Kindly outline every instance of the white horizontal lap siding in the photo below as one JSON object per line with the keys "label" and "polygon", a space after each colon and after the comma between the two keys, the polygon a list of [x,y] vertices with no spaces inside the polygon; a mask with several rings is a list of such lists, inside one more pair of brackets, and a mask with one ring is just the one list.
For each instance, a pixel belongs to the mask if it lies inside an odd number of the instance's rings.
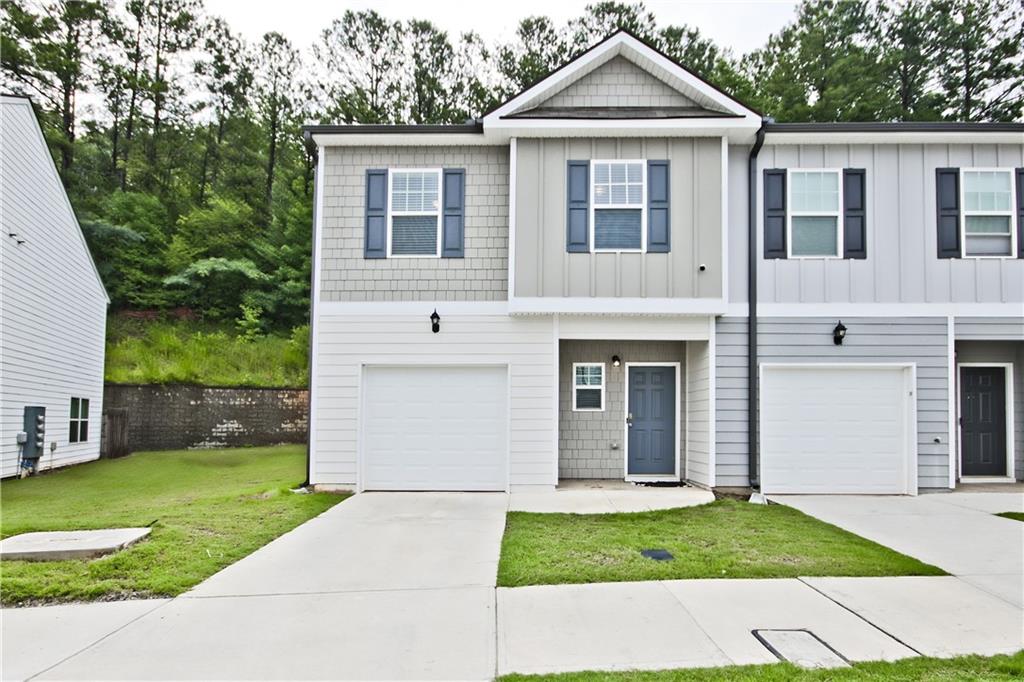
{"label": "white horizontal lap siding", "polygon": [[[23,429],[23,411],[26,406],[46,406],[46,444],[40,466],[46,469],[98,458],[101,427],[106,300],[49,154],[27,101],[3,99],[3,143],[0,147],[0,264],[0,434],[0,472],[4,476],[16,475],[19,456],[15,435]],[[70,397],[90,399],[88,437],[86,443],[69,443]],[[13,232],[26,243],[19,245],[6,234]],[[58,443],[51,455],[50,442]]]}
{"label": "white horizontal lap siding", "polygon": [[[915,363],[917,376],[917,452],[918,484],[920,488],[948,488],[949,474],[949,391],[947,323],[946,318],[856,318],[842,319],[848,330],[843,346],[835,346],[832,341],[832,330],[838,320],[832,318],[761,318],[758,329],[760,363]],[[716,466],[718,486],[747,485],[747,376],[746,317],[719,318],[717,329]]]}
{"label": "white horizontal lap siding", "polygon": [[686,455],[685,478],[703,486],[711,486],[711,449],[709,384],[711,372],[711,355],[708,341],[687,342],[686,353],[686,418],[686,444],[685,451]]}
{"label": "white horizontal lap siding", "polygon": [[554,436],[557,425],[553,408],[555,389],[553,326],[551,318],[512,318],[502,315],[445,315],[444,304],[438,304],[441,332],[432,334],[428,317],[433,305],[421,315],[321,314],[317,322],[318,345],[317,374],[314,378],[317,400],[313,417],[316,421],[312,482],[324,485],[357,485],[361,367],[367,365],[507,365],[509,369],[509,480],[511,485],[554,485]]}
{"label": "white horizontal lap siding", "polygon": [[1024,341],[1024,306],[1022,306],[1020,317],[993,318],[957,317],[955,321],[955,340],[989,340],[1012,341]]}

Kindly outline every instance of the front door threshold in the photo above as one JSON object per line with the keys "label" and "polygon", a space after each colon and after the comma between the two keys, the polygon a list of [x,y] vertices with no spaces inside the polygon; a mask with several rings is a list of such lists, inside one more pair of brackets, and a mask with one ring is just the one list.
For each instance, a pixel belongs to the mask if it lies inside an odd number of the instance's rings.
{"label": "front door threshold", "polygon": [[1015,477],[1007,476],[961,476],[960,481],[959,482],[963,484],[981,484],[1004,483],[1011,484],[1016,483]]}
{"label": "front door threshold", "polygon": [[627,482],[636,483],[678,482],[681,482],[681,477],[669,474],[667,475],[627,475],[625,479]]}

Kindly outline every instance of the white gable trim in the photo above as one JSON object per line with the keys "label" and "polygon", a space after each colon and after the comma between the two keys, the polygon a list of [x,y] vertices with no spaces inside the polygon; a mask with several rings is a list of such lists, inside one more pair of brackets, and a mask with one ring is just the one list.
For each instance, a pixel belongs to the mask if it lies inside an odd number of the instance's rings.
{"label": "white gable trim", "polygon": [[60,193],[64,200],[66,207],[77,230],[85,256],[89,263],[95,276],[100,291],[109,305],[111,300],[96,266],[76,215],[52,158],[42,130],[30,100],[23,97],[3,95],[0,100],[3,106],[23,106],[29,108],[29,117],[33,123],[37,136],[39,144],[48,161],[48,167],[52,170],[53,180],[60,189]]}
{"label": "white gable trim", "polygon": [[[699,103],[707,102],[713,107],[735,116],[741,117],[747,125],[760,126],[761,118],[758,114],[710,85],[628,33],[620,31],[592,48],[547,77],[502,105],[484,117],[484,130],[513,126],[519,127],[528,121],[520,120],[504,122],[505,117],[533,103],[550,97],[617,56],[622,56]],[[621,125],[632,127],[637,125],[636,120],[623,120]],[[568,121],[561,124],[576,127],[581,121]],[[601,121],[604,126],[612,125],[614,121]],[[645,62],[655,69],[644,66]]]}

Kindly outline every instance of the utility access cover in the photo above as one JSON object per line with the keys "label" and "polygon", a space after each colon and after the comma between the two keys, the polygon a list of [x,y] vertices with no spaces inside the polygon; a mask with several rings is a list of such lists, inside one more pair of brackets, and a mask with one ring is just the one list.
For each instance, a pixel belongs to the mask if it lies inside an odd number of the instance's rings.
{"label": "utility access cover", "polygon": [[670,561],[674,559],[674,556],[665,549],[645,549],[640,551],[644,557],[658,561]]}
{"label": "utility access cover", "polygon": [[94,530],[31,532],[13,536],[0,541],[0,560],[20,560],[47,561],[94,558],[121,550],[143,539],[150,533],[151,528],[121,528]]}
{"label": "utility access cover", "polygon": [[799,630],[753,630],[754,636],[779,659],[790,662],[800,667],[810,669],[850,667],[846,659],[811,632]]}

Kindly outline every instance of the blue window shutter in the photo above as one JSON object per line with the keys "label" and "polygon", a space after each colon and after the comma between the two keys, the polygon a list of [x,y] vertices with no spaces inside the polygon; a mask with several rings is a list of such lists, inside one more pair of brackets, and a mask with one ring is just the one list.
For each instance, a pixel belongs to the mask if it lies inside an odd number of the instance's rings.
{"label": "blue window shutter", "polygon": [[590,161],[568,161],[567,168],[567,251],[571,253],[576,252],[589,252],[589,197],[590,193],[589,172]]}
{"label": "blue window shutter", "polygon": [[442,257],[449,258],[464,258],[465,191],[465,171],[461,169],[445,169],[443,173],[442,224]]}
{"label": "blue window shutter", "polygon": [[386,220],[388,185],[388,177],[387,170],[374,170],[366,170],[366,196],[364,258],[369,259],[387,258],[387,229]]}
{"label": "blue window shutter", "polygon": [[764,259],[785,259],[787,255],[786,228],[786,171],[782,169],[764,169],[763,209],[764,235]]}
{"label": "blue window shutter", "polygon": [[1017,229],[1017,258],[1024,258],[1024,168],[1017,168],[1015,173],[1016,183]]}
{"label": "blue window shutter", "polygon": [[960,233],[959,168],[937,168],[936,173],[937,231],[937,244],[938,258],[959,258],[961,254]]}
{"label": "blue window shutter", "polygon": [[866,189],[865,184],[866,174],[864,169],[844,169],[843,174],[844,242],[844,252],[843,257],[847,259],[866,259]]}
{"label": "blue window shutter", "polygon": [[647,228],[648,234],[647,252],[655,253],[666,253],[670,251],[670,187],[669,160],[649,160],[648,165],[648,224]]}

